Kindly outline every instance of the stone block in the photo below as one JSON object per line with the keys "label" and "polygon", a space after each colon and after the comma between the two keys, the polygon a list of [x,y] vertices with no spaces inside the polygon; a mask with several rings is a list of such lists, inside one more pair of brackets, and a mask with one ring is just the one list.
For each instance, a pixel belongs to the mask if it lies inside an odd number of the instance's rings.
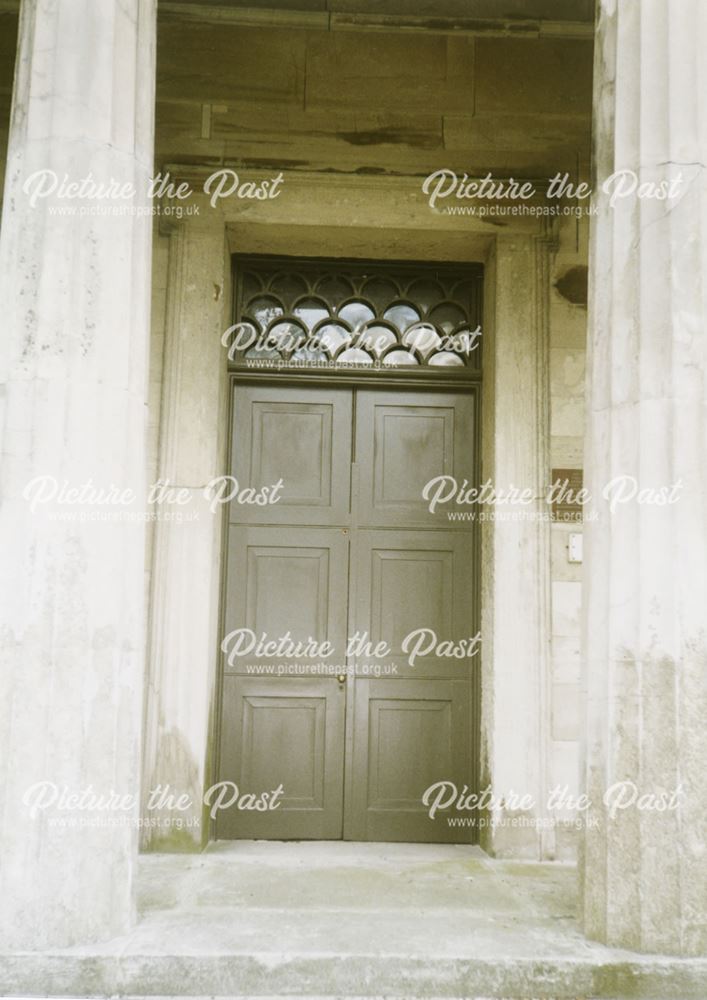
{"label": "stone block", "polygon": [[[579,746],[577,742],[561,741],[555,741],[551,744],[549,766],[550,786],[559,785],[564,788],[566,786],[570,795],[578,795],[580,791],[580,769]],[[575,814],[568,812],[557,811],[556,818],[568,818]]]}
{"label": "stone block", "polygon": [[312,33],[308,38],[306,66],[306,107],[349,107],[362,109],[413,110],[433,113],[467,112],[473,105],[473,42],[467,38],[453,38],[429,34],[371,33],[365,36],[345,33]]}
{"label": "stone block", "polygon": [[552,738],[557,741],[574,741],[578,739],[580,734],[580,704],[579,685],[572,683],[553,683],[552,688]]}
{"label": "stone block", "polygon": [[583,464],[583,456],[584,444],[583,435],[568,436],[564,435],[553,435],[550,442],[551,462],[552,467],[561,468],[581,468]]}
{"label": "stone block", "polygon": [[581,669],[580,652],[580,637],[552,636],[552,675],[554,683],[579,683]]}
{"label": "stone block", "polygon": [[167,96],[173,100],[195,101],[201,103],[227,103],[240,99],[256,104],[297,101],[301,106],[304,100],[304,69],[306,33],[221,24],[217,27],[211,24],[167,20],[161,23],[157,59],[157,100]]}
{"label": "stone block", "polygon": [[[550,117],[540,113],[512,115],[483,114],[473,115],[471,107],[468,114],[446,114],[444,120],[445,146],[450,149],[520,150],[545,154],[552,169],[551,177],[566,164],[566,169],[573,174],[575,168],[577,151],[588,149],[590,139],[590,116],[569,115]],[[557,155],[561,161],[555,166]]]}
{"label": "stone block", "polygon": [[552,397],[566,397],[583,398],[584,392],[585,364],[585,354],[583,350],[566,347],[552,347],[550,353],[550,385]]}
{"label": "stone block", "polygon": [[552,636],[577,637],[580,633],[581,594],[582,588],[580,583],[574,582],[552,582]]}
{"label": "stone block", "polygon": [[480,114],[494,112],[501,114],[543,113],[547,115],[585,114],[591,102],[592,82],[592,40],[542,39],[533,40],[508,38],[478,38],[476,42],[476,112]]}
{"label": "stone block", "polygon": [[551,398],[551,435],[581,437],[584,432],[584,407],[581,399],[561,397],[556,395]]}

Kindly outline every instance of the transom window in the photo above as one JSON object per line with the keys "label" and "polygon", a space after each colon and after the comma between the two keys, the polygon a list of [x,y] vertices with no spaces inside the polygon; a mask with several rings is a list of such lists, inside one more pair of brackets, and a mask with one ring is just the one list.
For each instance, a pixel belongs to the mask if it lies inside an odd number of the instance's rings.
{"label": "transom window", "polygon": [[236,314],[228,351],[237,368],[275,365],[279,367],[394,368],[417,370],[440,366],[478,371],[480,365],[481,269],[476,265],[389,265],[264,259],[239,261],[237,276]]}

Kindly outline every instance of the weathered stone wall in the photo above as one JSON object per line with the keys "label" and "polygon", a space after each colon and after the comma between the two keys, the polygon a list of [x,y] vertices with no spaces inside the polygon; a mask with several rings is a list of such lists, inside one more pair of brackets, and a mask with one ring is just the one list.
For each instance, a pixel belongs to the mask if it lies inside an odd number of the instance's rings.
{"label": "weathered stone wall", "polygon": [[[397,31],[393,22],[386,30],[329,30],[328,22],[299,20],[299,29],[287,28],[285,13],[263,12],[263,27],[240,23],[200,23],[173,15],[161,19],[158,55],[157,162],[227,164],[235,166],[423,176],[441,166],[472,175],[490,172],[544,178],[549,168],[573,172],[588,164],[592,42],[591,24],[577,24],[554,36],[546,24],[497,31],[478,25],[478,33],[429,26]],[[325,31],[306,26],[326,23]]]}
{"label": "weathered stone wall", "polygon": [[[586,215],[582,220],[566,219],[559,229],[559,246],[552,267],[549,313],[550,317],[550,391],[551,395],[550,454],[552,468],[583,469],[584,386],[587,317],[586,292],[588,226]],[[573,796],[579,792],[580,688],[580,664],[581,564],[570,562],[568,556],[569,535],[583,532],[581,523],[555,522],[551,528],[552,624],[552,659],[551,670],[549,780],[550,786],[567,786]],[[571,826],[566,829],[557,827],[556,850],[559,857],[573,856],[578,836]]]}

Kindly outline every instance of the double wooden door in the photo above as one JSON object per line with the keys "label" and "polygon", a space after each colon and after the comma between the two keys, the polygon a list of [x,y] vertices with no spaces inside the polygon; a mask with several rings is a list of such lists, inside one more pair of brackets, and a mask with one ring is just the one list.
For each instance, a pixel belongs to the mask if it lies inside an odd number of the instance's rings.
{"label": "double wooden door", "polygon": [[[230,503],[223,637],[228,636],[222,669],[219,780],[236,782],[240,794],[259,794],[282,787],[276,808],[264,810],[230,808],[218,813],[215,835],[220,838],[337,839],[388,841],[469,842],[471,830],[448,825],[445,814],[431,820],[421,797],[437,781],[453,781],[459,789],[474,782],[474,730],[477,716],[479,656],[451,657],[449,643],[472,637],[477,631],[475,534],[472,523],[447,518],[448,505],[431,514],[421,492],[430,479],[445,475],[470,484],[476,480],[474,395],[431,391],[370,391],[366,389],[235,385],[232,409],[232,472],[241,489],[282,483],[276,504]],[[313,655],[293,656],[291,644],[308,642]],[[234,656],[234,632],[244,652]]]}

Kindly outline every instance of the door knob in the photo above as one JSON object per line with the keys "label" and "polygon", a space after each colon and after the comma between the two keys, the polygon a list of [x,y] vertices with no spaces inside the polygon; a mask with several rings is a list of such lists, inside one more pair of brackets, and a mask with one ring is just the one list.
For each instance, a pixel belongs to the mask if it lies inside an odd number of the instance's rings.
{"label": "door knob", "polygon": [[346,680],[346,674],[339,674],[336,679],[340,685],[344,684]]}

